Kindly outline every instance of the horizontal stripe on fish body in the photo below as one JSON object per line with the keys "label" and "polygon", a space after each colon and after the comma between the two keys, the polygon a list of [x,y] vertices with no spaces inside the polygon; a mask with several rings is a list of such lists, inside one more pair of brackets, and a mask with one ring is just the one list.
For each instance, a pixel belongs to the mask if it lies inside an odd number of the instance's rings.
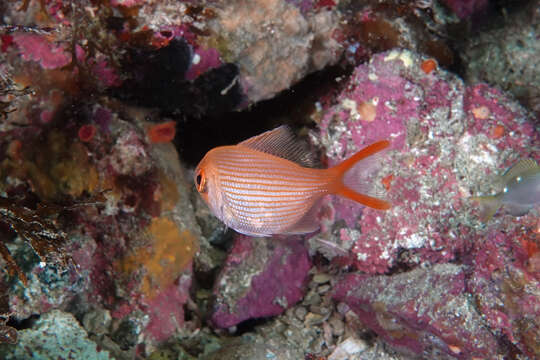
{"label": "horizontal stripe on fish body", "polygon": [[299,191],[267,189],[266,188],[256,189],[250,189],[246,187],[242,188],[235,189],[223,187],[221,189],[225,194],[229,194],[239,199],[243,196],[246,200],[258,198],[268,198],[285,199],[290,198],[292,199],[307,198],[311,197],[314,193],[324,193],[324,190],[318,191]]}
{"label": "horizontal stripe on fish body", "polygon": [[[307,198],[298,200],[294,199],[290,199],[285,201],[281,200],[278,201],[274,200],[268,200],[265,198],[261,199],[255,201],[257,202],[251,202],[252,206],[251,207],[263,208],[267,208],[269,209],[285,207],[299,206],[303,206]],[[233,197],[228,197],[227,201],[231,204],[242,206],[246,205],[243,198],[239,199],[231,198]]]}
{"label": "horizontal stripe on fish body", "polygon": [[216,168],[219,173],[224,176],[229,175],[245,177],[254,176],[273,178],[284,177],[308,181],[319,181],[324,180],[324,174],[321,174],[322,170],[316,169],[310,169],[280,168],[268,166],[267,167],[251,165],[243,167],[241,166],[227,166],[218,164]]}

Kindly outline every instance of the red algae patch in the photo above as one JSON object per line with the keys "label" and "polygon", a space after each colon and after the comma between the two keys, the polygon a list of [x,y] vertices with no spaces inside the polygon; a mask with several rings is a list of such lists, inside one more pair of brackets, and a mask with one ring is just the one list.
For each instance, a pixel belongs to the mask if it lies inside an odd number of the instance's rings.
{"label": "red algae patch", "polygon": [[96,132],[96,127],[92,125],[84,125],[79,128],[78,135],[79,139],[83,142],[90,142],[93,138]]}

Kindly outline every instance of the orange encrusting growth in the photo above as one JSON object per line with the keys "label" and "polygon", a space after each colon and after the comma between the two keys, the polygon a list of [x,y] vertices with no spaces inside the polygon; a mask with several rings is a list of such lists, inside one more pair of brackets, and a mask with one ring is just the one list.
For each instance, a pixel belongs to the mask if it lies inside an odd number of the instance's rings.
{"label": "orange encrusting growth", "polygon": [[149,139],[151,143],[164,143],[172,141],[174,139],[176,131],[175,126],[175,122],[173,121],[166,122],[150,126],[147,133]]}
{"label": "orange encrusting growth", "polygon": [[331,192],[351,199],[370,207],[381,210],[386,210],[392,207],[389,202],[366,195],[357,192],[344,185],[342,180],[345,173],[359,161],[367,157],[385,149],[391,144],[386,139],[372,144],[359,151],[351,157],[347,159],[332,169],[331,170],[336,172],[337,181],[331,186]]}
{"label": "orange encrusting growth", "polygon": [[493,127],[490,132],[489,137],[493,139],[498,139],[504,136],[505,132],[505,129],[503,125],[497,125]]}
{"label": "orange encrusting growth", "polygon": [[433,59],[427,59],[421,63],[421,68],[424,72],[424,73],[428,74],[430,73],[437,68],[437,62]]}
{"label": "orange encrusting growth", "polygon": [[136,249],[134,252],[118,262],[117,265],[121,270],[127,273],[144,270],[142,276],[140,287],[141,292],[148,298],[153,298],[156,294],[158,289],[166,288],[173,283],[186,268],[192,260],[194,255],[198,250],[197,240],[194,234],[187,229],[181,230],[176,223],[166,217],[162,217],[153,219],[147,230],[149,237],[149,244]]}

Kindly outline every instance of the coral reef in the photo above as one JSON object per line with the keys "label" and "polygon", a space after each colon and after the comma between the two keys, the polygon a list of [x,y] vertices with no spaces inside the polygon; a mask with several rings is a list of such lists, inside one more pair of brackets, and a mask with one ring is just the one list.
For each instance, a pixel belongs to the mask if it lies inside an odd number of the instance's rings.
{"label": "coral reef", "polygon": [[488,233],[477,246],[473,254],[474,258],[472,262],[472,274],[467,280],[467,286],[474,298],[480,313],[484,315],[487,320],[489,328],[495,333],[515,345],[518,349],[531,358],[540,357],[540,298],[537,290],[540,285],[540,275],[538,264],[535,260],[538,256],[539,251],[537,246],[539,238],[537,229],[526,227],[522,229],[516,229],[511,232],[495,231]]}
{"label": "coral reef", "polygon": [[[312,134],[313,141],[324,148],[329,165],[334,165],[364,146],[381,139],[391,139],[393,149],[376,163],[372,173],[360,175],[373,184],[374,191],[388,198],[394,205],[389,212],[380,212],[339,199],[332,201],[331,218],[322,222],[323,233],[318,238],[330,239],[344,249],[351,249],[356,267],[367,273],[383,273],[400,263],[410,266],[421,263],[447,262],[468,252],[484,232],[473,214],[478,214],[478,206],[468,199],[471,195],[492,190],[495,177],[521,158],[532,156],[538,158],[539,135],[530,116],[517,104],[494,89],[482,84],[466,87],[459,78],[441,69],[427,73],[420,68],[424,59],[408,51],[395,50],[373,56],[369,63],[356,68],[343,92],[336,97],[336,104],[318,113],[320,134]],[[500,136],[492,136],[500,127],[504,128]],[[366,104],[371,104],[369,112],[374,114],[366,115]]]}
{"label": "coral reef", "polygon": [[98,345],[90,340],[86,332],[77,321],[73,315],[57,310],[53,310],[42,315],[32,329],[20,331],[19,345],[0,345],[0,352],[5,360],[10,359],[34,358],[39,359],[62,358],[81,358],[101,360],[112,359],[110,353],[103,349],[99,349]]}
{"label": "coral reef", "polygon": [[[119,0],[107,1],[24,0],[0,2],[0,270],[0,354],[1,358],[182,359],[260,359],[397,360],[427,358],[456,359],[532,359],[540,357],[540,227],[538,206],[517,218],[503,208],[485,223],[477,197],[505,191],[501,176],[522,158],[540,159],[537,71],[536,67],[538,2],[431,0],[404,1],[396,0],[192,0]],[[309,145],[323,167],[335,165],[370,143],[388,138],[391,148],[367,162],[366,173],[356,174],[376,195],[391,201],[393,207],[384,213],[329,195],[318,213],[321,230],[309,235],[253,238],[235,233],[214,217],[192,184],[194,166],[211,147],[235,143],[286,123]]]}

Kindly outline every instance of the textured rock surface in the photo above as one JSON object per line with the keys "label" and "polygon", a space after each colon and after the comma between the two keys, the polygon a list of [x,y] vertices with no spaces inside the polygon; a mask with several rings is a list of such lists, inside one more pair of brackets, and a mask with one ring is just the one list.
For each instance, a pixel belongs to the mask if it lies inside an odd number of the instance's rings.
{"label": "textured rock surface", "polygon": [[[396,264],[399,253],[403,262],[413,264],[424,262],[447,262],[467,252],[484,231],[477,219],[478,206],[469,200],[470,196],[502,189],[496,189],[496,176],[524,157],[540,158],[540,136],[530,115],[514,101],[494,89],[482,84],[468,87],[456,76],[439,68],[427,73],[421,67],[426,59],[408,51],[395,50],[374,56],[368,64],[359,66],[351,76],[344,90],[328,108],[321,107],[319,133],[313,133],[312,139],[315,144],[323,147],[330,166],[338,163],[363,147],[381,139],[389,139],[392,143],[390,151],[374,161],[372,173],[360,174],[381,196],[386,197],[393,203],[393,208],[385,212],[362,207],[349,201],[337,198],[329,206],[332,210],[322,214],[322,234],[317,238],[330,239],[344,251],[350,249],[354,257],[353,261],[360,270],[370,273],[383,273]],[[500,222],[491,226],[503,226]],[[498,220],[509,219],[506,215]]]}
{"label": "textured rock surface", "polygon": [[[240,81],[251,102],[268,98],[289,87],[310,72],[321,69],[327,65],[331,65],[337,61],[342,50],[337,41],[332,38],[332,33],[339,24],[337,14],[332,11],[324,11],[304,17],[299,9],[284,0],[260,0],[255,1],[237,0],[231,2],[222,10],[218,10],[218,18],[210,25],[216,33],[220,34],[226,47],[221,50],[227,60],[236,63],[240,70]],[[249,22],[244,21],[247,17],[251,18]]]}
{"label": "textured rock surface", "polygon": [[[11,246],[14,254],[24,259],[29,285],[14,283],[9,299],[10,310],[18,320],[56,308],[66,309],[76,303],[81,312],[88,307],[109,310],[116,324],[124,322],[135,323],[135,344],[144,341],[149,345],[164,341],[184,326],[183,306],[188,300],[191,281],[191,261],[198,248],[197,240],[200,235],[189,198],[191,190],[172,144],[149,144],[144,132],[146,113],[131,108],[131,123],[121,119],[102,106],[100,112],[107,112],[105,130],[96,120],[96,135],[84,144],[80,139],[67,137],[71,130],[44,132],[47,142],[42,142],[32,133],[25,134],[27,141],[35,145],[21,152],[23,166],[16,166],[18,160],[3,161],[4,173],[22,183],[39,184],[39,195],[52,201],[68,196],[81,197],[106,190],[97,202],[80,206],[72,213],[67,235],[70,240],[68,250],[76,265],[59,271],[53,264],[40,263],[30,248]],[[47,154],[45,164],[37,174],[33,169],[32,162],[40,159],[40,153]],[[7,142],[16,134],[10,133],[4,138]],[[6,192],[14,191],[14,187],[6,186]],[[66,127],[76,128],[73,123]]]}
{"label": "textured rock surface", "polygon": [[505,21],[505,26],[496,27],[483,32],[476,36],[469,39],[459,53],[466,68],[466,80],[472,83],[481,81],[496,85],[511,93],[530,109],[540,115],[540,72],[534,60],[540,56],[540,45],[537,39],[540,34],[540,8],[537,1],[531,1],[529,5],[524,7],[519,11],[512,12]]}
{"label": "textured rock surface", "polygon": [[472,265],[472,275],[467,281],[467,286],[472,294],[480,312],[487,319],[487,324],[495,334],[515,345],[518,349],[531,358],[540,357],[540,270],[538,245],[539,235],[538,223],[532,223],[533,227],[517,229],[511,232],[494,231],[487,235],[477,246]]}
{"label": "textured rock surface", "polygon": [[238,235],[223,268],[217,279],[214,289],[215,302],[211,320],[217,327],[229,327],[248,319],[271,316],[281,313],[301,299],[303,295],[309,269],[311,265],[306,249],[301,241],[289,239],[265,238],[254,238]]}
{"label": "textured rock surface", "polygon": [[465,292],[464,268],[449,264],[437,265],[430,269],[416,269],[406,273],[389,276],[381,276],[371,277],[363,275],[350,275],[337,285],[334,296],[336,300],[345,302],[359,317],[362,322],[395,347],[403,351],[429,358],[497,358],[497,340],[489,331],[484,321]]}
{"label": "textured rock surface", "polygon": [[100,349],[98,345],[89,339],[87,334],[72,314],[63,312],[58,310],[53,310],[44,314],[37,320],[32,329],[27,329],[19,332],[19,345],[0,345],[0,354],[5,360],[18,359],[82,359],[103,360],[112,359],[108,351]]}

